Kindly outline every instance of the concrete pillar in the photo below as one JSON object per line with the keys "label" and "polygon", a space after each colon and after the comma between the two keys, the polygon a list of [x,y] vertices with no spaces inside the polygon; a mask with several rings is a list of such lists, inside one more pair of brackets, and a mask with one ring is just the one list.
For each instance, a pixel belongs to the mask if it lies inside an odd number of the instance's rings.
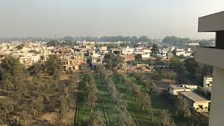
{"label": "concrete pillar", "polygon": [[213,73],[213,80],[212,91],[212,95],[211,102],[212,100],[210,114],[209,126],[223,126],[224,124],[224,69],[219,68],[215,67],[214,66]]}

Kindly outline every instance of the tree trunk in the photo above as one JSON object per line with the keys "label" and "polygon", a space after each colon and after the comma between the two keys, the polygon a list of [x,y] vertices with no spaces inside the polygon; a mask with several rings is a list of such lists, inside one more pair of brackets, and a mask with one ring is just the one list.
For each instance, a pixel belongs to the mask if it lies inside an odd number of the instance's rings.
{"label": "tree trunk", "polygon": [[144,110],[144,105],[142,105],[142,110]]}
{"label": "tree trunk", "polygon": [[154,116],[152,111],[151,113],[151,118],[152,122],[154,120]]}

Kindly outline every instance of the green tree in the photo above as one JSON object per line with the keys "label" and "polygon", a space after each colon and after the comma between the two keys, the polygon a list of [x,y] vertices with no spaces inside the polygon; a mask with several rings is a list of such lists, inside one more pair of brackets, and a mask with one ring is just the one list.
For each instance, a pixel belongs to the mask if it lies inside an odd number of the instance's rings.
{"label": "green tree", "polygon": [[174,73],[175,71],[177,75],[176,78],[176,82],[179,83],[184,83],[189,82],[187,78],[188,73],[185,67],[184,62],[177,59],[175,59],[170,62],[170,66],[173,67]]}
{"label": "green tree", "polygon": [[91,68],[92,66],[92,58],[90,57],[88,57],[86,61],[89,65]]}
{"label": "green tree", "polygon": [[121,111],[126,111],[127,107],[127,103],[123,100],[122,99],[120,96],[118,99],[117,97],[117,106],[120,112]]}
{"label": "green tree", "polygon": [[152,48],[152,55],[154,55],[158,54],[159,50],[159,48],[157,44],[154,44]]}
{"label": "green tree", "polygon": [[103,122],[101,113],[98,111],[94,111],[96,112],[91,112],[90,117],[90,121],[89,122],[90,126],[104,126],[104,123]]}
{"label": "green tree", "polygon": [[26,45],[22,44],[21,44],[15,47],[19,50],[24,49],[22,48]]}
{"label": "green tree", "polygon": [[173,83],[173,80],[176,79],[177,74],[175,74],[177,73],[171,70],[162,70],[162,76],[167,79],[170,79],[170,83]]}
{"label": "green tree", "polygon": [[78,84],[79,79],[77,74],[73,73],[71,73],[68,78],[66,82],[66,85],[70,91],[74,90],[74,87],[77,82]]}
{"label": "green tree", "polygon": [[208,116],[204,115],[201,113],[197,112],[194,110],[192,110],[191,122],[192,121],[193,122],[193,126],[209,126]]}
{"label": "green tree", "polygon": [[161,117],[158,123],[159,126],[176,126],[174,122],[171,117],[171,116],[168,112],[167,110],[160,110]]}
{"label": "green tree", "polygon": [[130,116],[131,115],[129,115],[124,112],[120,112],[114,122],[114,126],[136,126],[135,122],[134,122]]}
{"label": "green tree", "polygon": [[85,91],[87,102],[88,107],[89,107],[91,112],[92,112],[94,107],[95,107],[95,102],[97,99],[97,89],[95,81],[93,75],[91,73],[87,73],[89,74],[85,75],[84,79],[85,85],[86,83]]}
{"label": "green tree", "polygon": [[187,70],[189,74],[188,75],[189,80],[193,82],[196,82],[196,77],[199,77],[200,76],[200,72],[199,65],[195,60],[194,58],[187,58],[185,61],[185,65],[184,63],[186,70]]}
{"label": "green tree", "polygon": [[191,42],[192,41],[188,38],[180,38],[173,36],[169,36],[165,37],[162,41],[164,43],[176,46],[186,46],[186,44]]}
{"label": "green tree", "polygon": [[45,64],[47,72],[50,74],[48,75],[53,75],[55,79],[58,78],[59,75],[62,68],[62,63],[60,59],[55,55],[50,55],[48,59]]}
{"label": "green tree", "polygon": [[59,103],[60,101],[59,106],[59,119],[62,124],[63,120],[64,119],[67,112],[69,108],[68,98],[69,98],[67,90],[64,89],[60,97],[60,99]]}
{"label": "green tree", "polygon": [[156,81],[160,81],[162,78],[161,74],[162,76],[162,71],[158,69],[156,69],[154,73],[152,75],[152,79]]}
{"label": "green tree", "polygon": [[175,48],[172,52],[172,53],[175,57],[176,55],[177,50]]}
{"label": "green tree", "polygon": [[48,42],[47,45],[48,46],[60,46],[62,44],[58,41],[56,40],[52,40]]}
{"label": "green tree", "polygon": [[140,36],[138,39],[138,42],[150,42],[150,40],[147,36],[143,35],[144,36]]}
{"label": "green tree", "polygon": [[15,108],[15,103],[10,99],[4,99],[0,101],[0,106],[1,106],[0,108],[0,112],[2,115],[8,119],[9,119],[9,117],[10,113],[14,112]]}
{"label": "green tree", "polygon": [[113,70],[119,67],[123,61],[122,57],[118,56],[120,55],[115,55],[111,53],[107,54],[104,56],[104,62],[106,65],[104,66],[108,69]]}
{"label": "green tree", "polygon": [[103,81],[106,81],[108,77],[107,75],[107,71],[103,65],[99,65],[98,67],[97,65],[97,71],[99,79]]}
{"label": "green tree", "polygon": [[191,111],[188,106],[186,102],[183,98],[179,97],[177,98],[175,98],[175,105],[180,116],[182,116],[186,118],[190,118],[191,116]]}
{"label": "green tree", "polygon": [[[212,75],[212,68],[213,70],[212,66],[204,65],[205,64],[200,64],[194,60],[196,59],[194,58],[187,58],[184,62],[185,67],[187,72],[188,72],[188,76],[187,76],[189,81],[193,83],[195,83],[202,84],[203,82],[203,76],[208,76]],[[195,67],[192,67],[193,66]]]}
{"label": "green tree", "polygon": [[20,84],[22,83],[25,78],[27,72],[25,66],[21,64],[20,63],[18,59],[11,56],[7,56],[3,61],[2,59],[2,64],[0,66],[0,79],[1,83],[5,88],[9,90],[11,89],[15,90],[19,88]]}
{"label": "green tree", "polygon": [[35,75],[39,73],[44,69],[42,65],[38,63],[36,63],[34,64],[28,68],[28,73],[29,71],[30,75]]}
{"label": "green tree", "polygon": [[138,54],[136,55],[135,56],[135,60],[138,61],[142,61],[142,55]]}

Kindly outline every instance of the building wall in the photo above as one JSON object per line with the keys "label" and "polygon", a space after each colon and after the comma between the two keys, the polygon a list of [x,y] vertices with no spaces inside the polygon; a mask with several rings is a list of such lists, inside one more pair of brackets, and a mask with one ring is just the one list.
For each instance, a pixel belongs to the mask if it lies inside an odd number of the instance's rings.
{"label": "building wall", "polygon": [[183,98],[187,103],[189,107],[189,108],[193,108],[198,112],[208,112],[209,110],[209,105],[210,101],[195,101],[191,99],[180,93],[180,95],[179,96]]}
{"label": "building wall", "polygon": [[[208,112],[209,109],[209,102],[195,102],[195,103],[193,103],[193,108],[197,111],[199,112]],[[200,107],[200,106],[202,106]],[[202,107],[202,108],[201,108]]]}
{"label": "building wall", "polygon": [[224,93],[223,88],[224,90],[224,83],[223,85],[224,79],[224,59],[222,58],[224,54],[224,50],[220,49],[212,48],[198,48],[196,54],[196,59],[198,62],[214,66],[213,71],[213,82],[211,100],[210,118],[209,119],[209,126],[223,126],[224,122],[223,116],[224,112],[224,108],[223,110],[224,104],[223,100],[224,98]]}
{"label": "building wall", "polygon": [[181,92],[185,90],[183,89],[174,89],[170,88],[168,89],[169,93],[169,94],[174,95],[178,95],[180,91]]}
{"label": "building wall", "polygon": [[[224,122],[223,113],[224,115],[224,101],[223,103],[224,97],[224,90],[223,92],[224,86],[224,69],[219,68],[215,67],[213,70],[213,84],[214,82],[212,89],[212,99],[211,97],[212,104],[210,116],[209,125],[212,126],[223,126]],[[222,60],[224,59],[219,59]]]}
{"label": "building wall", "polygon": [[204,77],[204,79],[203,84],[204,88],[211,87],[212,85],[213,78],[211,77]]}

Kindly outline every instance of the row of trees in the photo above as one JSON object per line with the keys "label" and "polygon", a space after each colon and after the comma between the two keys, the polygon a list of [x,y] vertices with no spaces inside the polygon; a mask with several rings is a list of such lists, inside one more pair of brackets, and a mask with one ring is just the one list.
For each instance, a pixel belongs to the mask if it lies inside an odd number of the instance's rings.
{"label": "row of trees", "polygon": [[97,41],[101,42],[100,41],[104,42],[107,41],[112,42],[123,41],[138,42],[151,42],[151,40],[146,36],[144,35],[139,37],[135,36],[111,36],[95,37],[89,37],[91,36],[87,37],[89,36],[85,37],[70,37],[68,36],[63,38],[63,40],[68,41],[85,41],[83,40],[90,41]]}
{"label": "row of trees", "polygon": [[152,76],[152,79],[156,81],[160,81],[162,79],[167,79],[171,81],[168,83],[174,83],[174,80],[176,80],[177,74],[177,73],[172,70],[168,69],[155,69],[155,71]]}
{"label": "row of trees", "polygon": [[83,79],[81,83],[85,85],[84,90],[85,100],[87,103],[88,108],[89,106],[90,113],[90,117],[88,121],[82,122],[77,123],[76,125],[80,125],[97,126],[103,126],[105,125],[102,119],[102,113],[98,110],[96,108],[96,103],[97,99],[98,95],[97,97],[98,92],[95,79],[94,80],[94,76],[90,71],[88,72],[86,73],[88,74],[85,74]]}
{"label": "row of trees", "polygon": [[91,112],[92,112],[95,106],[95,103],[97,99],[97,89],[95,80],[92,74],[91,73],[87,73],[84,77],[85,87],[85,94],[88,106]]}
{"label": "row of trees", "polygon": [[[75,86],[78,82],[79,81],[79,77],[78,75],[73,73],[69,73],[69,75],[67,79],[65,80],[64,81],[63,85],[60,85],[60,80],[59,82],[57,78],[55,81],[58,81],[59,85],[57,87],[56,85],[58,92],[59,90],[59,102],[58,106],[59,110],[58,115],[58,122],[56,122],[60,125],[66,125],[70,124],[71,120],[68,121],[66,118],[68,117],[67,115],[71,105],[72,106],[74,105],[72,104],[76,104],[72,102],[74,97],[73,96],[74,92],[75,94],[75,90],[76,86]],[[58,89],[59,88],[61,89]]]}
{"label": "row of trees", "polygon": [[165,37],[162,41],[164,43],[176,46],[185,46],[192,41],[188,38],[180,38],[173,36],[169,36]]}
{"label": "row of trees", "polygon": [[98,69],[98,75],[102,82],[105,83],[106,83],[107,88],[111,96],[113,101],[116,105],[117,106],[118,114],[115,120],[114,121],[114,125],[117,126],[134,126],[136,125],[134,121],[133,121],[131,116],[127,111],[127,106],[128,106],[126,102],[123,99],[122,101],[122,97],[119,95],[119,91],[117,91],[116,87],[113,82],[108,76],[106,69],[102,66],[99,66]]}
{"label": "row of trees", "polygon": [[118,73],[117,73],[121,82],[122,83],[128,86],[126,87],[129,87],[129,92],[130,90],[132,94],[136,97],[135,100],[138,100],[136,99],[140,100],[141,106],[144,111],[145,107],[147,111],[149,111],[147,112],[151,114],[151,115],[153,119],[153,109],[150,97],[149,96],[146,92],[142,92],[136,84],[134,84],[134,80],[126,77],[124,74]]}
{"label": "row of trees", "polygon": [[[134,75],[135,79],[136,79],[144,84],[144,89],[142,90],[148,94],[145,95],[159,95],[160,93],[155,84],[154,80],[153,80],[150,78],[143,77],[145,76],[139,73],[135,73]],[[171,117],[170,113],[166,110],[157,110],[159,113],[161,117],[161,118],[162,119],[155,123],[161,126],[175,126],[175,124],[172,118]]]}

